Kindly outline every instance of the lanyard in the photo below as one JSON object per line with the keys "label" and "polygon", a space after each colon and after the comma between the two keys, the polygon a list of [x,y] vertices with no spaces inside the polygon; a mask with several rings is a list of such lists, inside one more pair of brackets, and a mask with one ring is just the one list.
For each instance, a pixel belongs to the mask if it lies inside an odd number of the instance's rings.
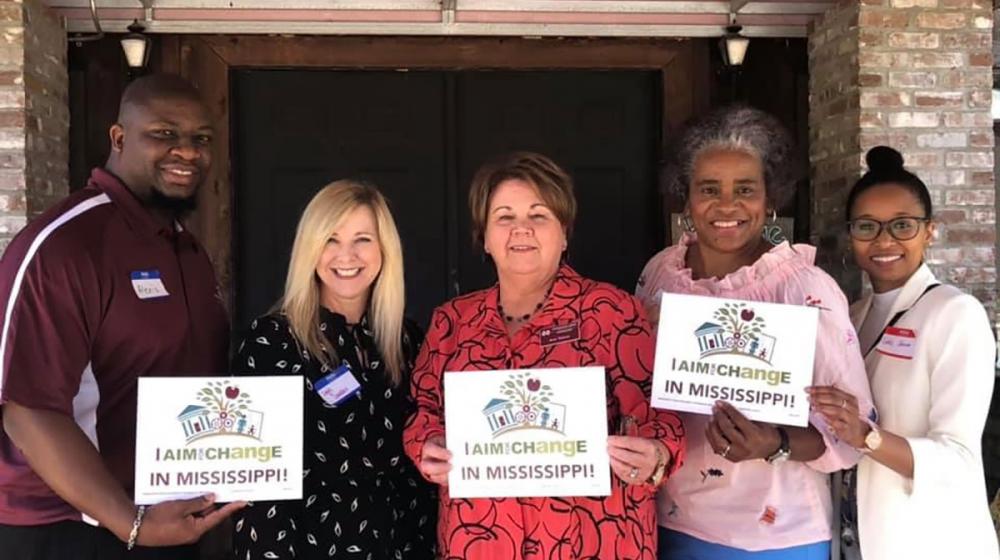
{"label": "lanyard", "polygon": [[920,295],[909,308],[900,311],[895,314],[870,347],[864,354],[865,358],[879,344],[885,333],[885,331],[892,327],[924,297],[927,293],[941,285],[940,283],[935,283],[928,286]]}

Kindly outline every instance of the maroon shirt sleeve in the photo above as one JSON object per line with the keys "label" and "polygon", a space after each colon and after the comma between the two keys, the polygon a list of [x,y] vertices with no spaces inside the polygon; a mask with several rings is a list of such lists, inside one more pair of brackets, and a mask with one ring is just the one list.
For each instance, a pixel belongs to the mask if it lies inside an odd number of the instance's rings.
{"label": "maroon shirt sleeve", "polygon": [[4,309],[1,345],[3,349],[0,403],[13,401],[24,406],[72,414],[72,402],[79,389],[81,377],[89,362],[91,341],[99,323],[100,303],[98,268],[92,255],[82,243],[74,242],[72,228],[60,228],[44,239],[32,250],[31,244],[37,238],[27,231],[12,242],[0,264],[0,300]]}

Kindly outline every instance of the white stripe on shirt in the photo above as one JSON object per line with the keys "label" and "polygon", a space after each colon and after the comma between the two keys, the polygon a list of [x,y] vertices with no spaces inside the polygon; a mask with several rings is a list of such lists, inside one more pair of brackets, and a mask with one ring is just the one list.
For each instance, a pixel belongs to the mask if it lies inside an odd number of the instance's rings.
{"label": "white stripe on shirt", "polygon": [[33,240],[18,269],[8,300],[3,323],[3,329],[0,335],[0,396],[2,396],[6,352],[10,325],[14,307],[29,263],[41,245],[54,231],[74,218],[93,208],[112,202],[107,194],[103,193],[79,203],[59,216],[45,227]]}

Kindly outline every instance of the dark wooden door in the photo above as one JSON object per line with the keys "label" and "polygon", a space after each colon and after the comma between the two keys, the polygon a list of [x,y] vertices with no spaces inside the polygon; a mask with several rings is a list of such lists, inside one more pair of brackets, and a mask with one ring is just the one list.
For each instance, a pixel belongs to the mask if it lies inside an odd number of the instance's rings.
{"label": "dark wooden door", "polygon": [[312,196],[327,183],[340,178],[361,178],[375,182],[390,201],[404,247],[409,309],[416,317],[427,317],[435,304],[447,298],[446,183],[444,173],[443,81],[440,72],[270,71],[235,72],[235,91],[236,171],[234,194],[236,201],[236,317],[240,326],[267,309],[281,295],[298,217]]}
{"label": "dark wooden door", "polygon": [[[466,200],[470,181],[478,165],[495,154],[521,149],[537,151],[550,156],[573,176],[578,210],[567,261],[585,276],[607,281],[631,291],[643,265],[664,240],[660,201],[656,183],[656,154],[659,148],[656,73],[621,71],[606,72],[586,71],[508,72],[465,72],[458,77],[457,143],[461,150],[458,162],[461,199]],[[471,246],[468,211],[458,215],[463,242],[460,246],[461,287],[464,292],[495,282],[493,267],[482,260],[482,248]]]}
{"label": "dark wooden door", "polygon": [[404,245],[409,315],[425,325],[433,307],[455,295],[486,286],[496,280],[480,249],[471,244],[466,199],[469,181],[476,167],[494,154],[515,149],[533,149],[551,156],[575,176],[580,211],[568,258],[581,273],[631,289],[644,261],[662,244],[664,227],[655,180],[655,156],[659,147],[658,76],[651,72],[547,71],[515,72],[238,70],[233,73],[233,98],[235,230],[235,296],[238,327],[265,310],[281,295],[297,218],[313,193],[332,180],[348,177],[367,179],[379,185],[390,201]]}

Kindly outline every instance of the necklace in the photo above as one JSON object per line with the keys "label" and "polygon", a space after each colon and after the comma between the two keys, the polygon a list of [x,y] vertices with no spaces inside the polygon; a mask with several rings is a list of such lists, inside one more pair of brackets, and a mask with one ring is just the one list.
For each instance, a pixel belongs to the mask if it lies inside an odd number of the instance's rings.
{"label": "necklace", "polygon": [[505,313],[503,306],[500,302],[498,297],[497,305],[498,311],[507,323],[522,323],[527,321],[542,308],[552,290],[552,286],[551,284],[542,299],[534,308],[531,312],[516,317]]}

